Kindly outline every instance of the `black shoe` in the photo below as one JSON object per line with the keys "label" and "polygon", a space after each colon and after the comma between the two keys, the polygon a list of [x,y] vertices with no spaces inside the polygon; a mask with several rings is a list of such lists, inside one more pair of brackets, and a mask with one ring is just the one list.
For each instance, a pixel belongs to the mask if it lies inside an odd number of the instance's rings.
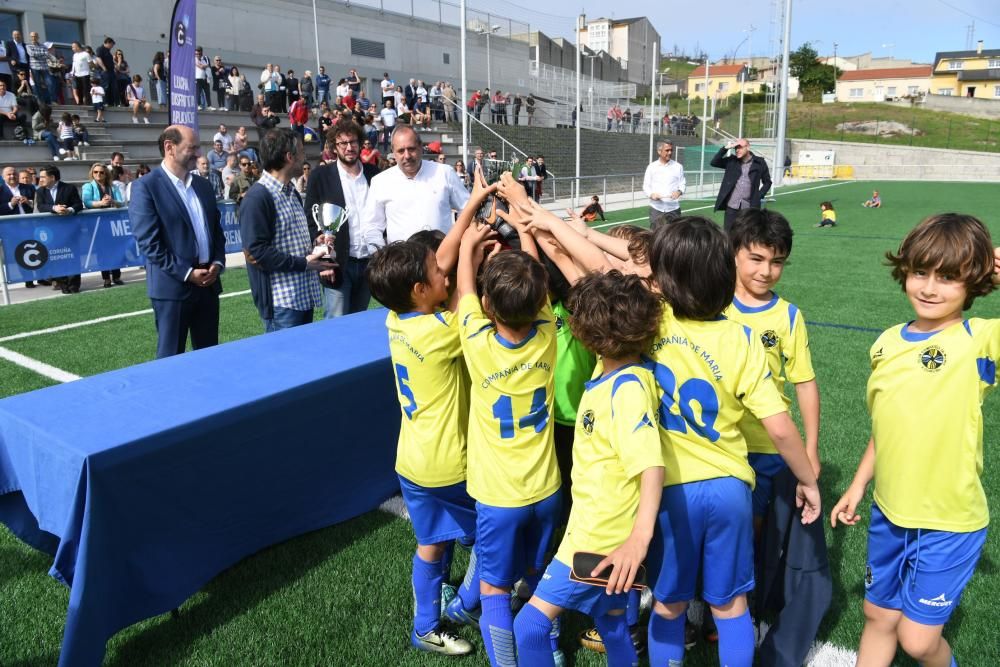
{"label": "black shoe", "polygon": [[71,292],[70,288],[68,287],[63,287],[62,286],[61,291],[63,294],[70,294]]}
{"label": "black shoe", "polygon": [[114,285],[125,285],[124,281],[119,278],[114,278],[112,282],[113,282]]}
{"label": "black shoe", "polygon": [[30,281],[25,283],[25,287],[28,288],[35,288],[36,286],[34,282],[32,281]]}
{"label": "black shoe", "polygon": [[52,282],[48,280],[38,280],[37,283],[39,285],[45,286],[49,286],[53,283]]}
{"label": "black shoe", "polygon": [[105,279],[103,282],[103,288],[108,288],[112,287],[112,283],[110,279]]}
{"label": "black shoe", "polygon": [[79,293],[82,289],[78,286],[74,286],[69,288],[70,292],[75,293]]}

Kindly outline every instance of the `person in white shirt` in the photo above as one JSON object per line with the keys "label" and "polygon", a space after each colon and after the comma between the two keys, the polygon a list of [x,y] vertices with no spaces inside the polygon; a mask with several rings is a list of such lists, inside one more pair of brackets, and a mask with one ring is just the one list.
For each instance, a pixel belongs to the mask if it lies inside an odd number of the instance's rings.
{"label": "person in white shirt", "polygon": [[208,79],[210,72],[210,62],[206,55],[204,57],[202,47],[198,46],[195,50],[194,58],[197,102],[199,111],[207,106],[210,110],[214,110],[214,107],[210,107],[211,97],[210,89]]}
{"label": "person in white shirt", "polygon": [[396,124],[397,116],[397,112],[394,106],[394,101],[391,99],[384,99],[384,107],[379,113],[379,118],[382,124],[381,139],[382,153],[388,153],[390,146],[390,140]]}
{"label": "person in white shirt", "polygon": [[661,140],[657,142],[658,158],[646,168],[642,189],[649,199],[649,213],[650,229],[654,229],[661,224],[679,218],[681,214],[680,198],[686,189],[686,181],[683,167],[673,157],[675,146],[670,140]]}
{"label": "person in white shirt", "polygon": [[389,78],[389,73],[384,73],[383,79],[380,83],[380,88],[382,96],[383,107],[386,99],[394,99],[395,84],[393,80]]}
{"label": "person in white shirt", "polygon": [[140,114],[145,124],[149,124],[149,114],[151,110],[151,105],[146,98],[141,76],[137,74],[132,77],[132,81],[126,88],[126,97],[128,104],[132,110],[132,120],[133,124],[138,124]]}
{"label": "person in white shirt", "polygon": [[463,209],[470,195],[453,169],[447,165],[422,160],[423,148],[420,137],[414,129],[408,126],[400,126],[392,136],[392,149],[397,164],[372,179],[362,223],[363,237],[371,252],[384,245],[399,240],[406,240],[414,233],[425,229],[438,230],[447,233],[454,224],[454,212]]}
{"label": "person in white shirt", "polygon": [[90,56],[81,46],[79,42],[72,42],[71,49],[73,53],[72,62],[72,73],[74,85],[73,90],[75,104],[80,105],[84,105],[89,104],[90,98],[90,76],[91,72],[90,63]]}
{"label": "person in white shirt", "polygon": [[226,125],[220,124],[217,132],[213,138],[213,142],[222,142],[223,151],[228,154],[234,153],[233,147],[234,137],[228,133],[228,129]]}

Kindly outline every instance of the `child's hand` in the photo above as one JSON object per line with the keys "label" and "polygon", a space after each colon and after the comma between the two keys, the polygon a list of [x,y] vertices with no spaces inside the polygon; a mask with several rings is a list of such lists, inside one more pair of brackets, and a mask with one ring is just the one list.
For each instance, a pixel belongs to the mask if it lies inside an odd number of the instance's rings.
{"label": "child's hand", "polygon": [[497,217],[507,222],[520,231],[525,230],[530,224],[534,218],[532,209],[517,205],[510,205],[507,213],[497,207],[496,212]]}
{"label": "child's hand", "polygon": [[566,211],[568,217],[566,221],[574,230],[586,238],[588,228],[585,221],[571,208],[567,208]]}
{"label": "child's hand", "polygon": [[530,201],[523,185],[512,176],[510,172],[504,172],[500,178],[497,191],[502,198],[507,202],[510,208],[515,208],[519,205],[523,207],[527,205]]}
{"label": "child's hand", "polygon": [[461,243],[462,250],[468,247],[471,251],[482,245],[491,235],[495,237],[495,233],[489,225],[478,223],[472,223],[466,230],[463,235]]}
{"label": "child's hand", "polygon": [[816,520],[820,515],[821,503],[820,494],[818,488],[815,483],[810,485],[799,483],[796,488],[796,506],[802,510],[802,524],[809,524]]}
{"label": "child's hand", "polygon": [[478,206],[487,199],[489,195],[496,193],[497,187],[496,183],[489,185],[487,184],[481,168],[477,166],[474,176],[474,185],[470,197],[470,201],[476,201]]}
{"label": "child's hand", "polygon": [[858,523],[862,516],[856,513],[856,509],[862,500],[864,495],[864,488],[857,488],[852,484],[832,509],[830,519],[831,523],[831,527],[835,528],[839,522],[845,525],[852,526]]}
{"label": "child's hand", "polygon": [[996,284],[1000,284],[1000,247],[996,247],[994,251],[994,269],[993,282]]}
{"label": "child's hand", "polygon": [[639,568],[646,556],[648,543],[633,534],[626,541],[602,560],[591,572],[591,576],[595,576],[610,565],[613,568],[605,592],[610,595],[627,591],[631,588],[638,572]]}

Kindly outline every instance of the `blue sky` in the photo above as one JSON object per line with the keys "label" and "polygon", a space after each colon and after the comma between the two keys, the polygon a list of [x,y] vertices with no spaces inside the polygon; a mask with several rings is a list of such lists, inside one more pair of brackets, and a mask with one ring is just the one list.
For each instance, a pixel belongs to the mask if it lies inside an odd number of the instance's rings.
{"label": "blue sky", "polygon": [[[870,52],[875,56],[890,56],[930,63],[936,51],[965,50],[968,26],[975,22],[975,40],[983,39],[985,48],[1000,48],[1000,0],[794,0],[791,44],[793,48],[809,40],[822,55],[832,54],[835,41],[838,55],[853,55]],[[752,40],[754,55],[768,55],[772,9],[771,0],[615,0],[549,0],[532,11],[530,0],[494,0],[488,4],[492,11],[523,21],[553,36],[572,37],[573,17],[583,10],[589,17],[610,16],[617,18],[648,16],[662,36],[668,51],[675,43],[691,52],[697,44],[714,60],[731,53],[746,36],[745,30],[752,24],[756,28]],[[748,48],[746,43],[740,49],[740,55],[745,56]],[[470,0],[470,6],[477,6],[476,0]]]}

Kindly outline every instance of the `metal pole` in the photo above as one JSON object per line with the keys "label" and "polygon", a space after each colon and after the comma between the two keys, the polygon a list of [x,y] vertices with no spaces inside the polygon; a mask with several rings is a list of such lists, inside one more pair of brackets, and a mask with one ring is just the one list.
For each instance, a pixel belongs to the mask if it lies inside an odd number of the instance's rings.
{"label": "metal pole", "polygon": [[0,241],[0,290],[2,290],[3,300],[3,305],[10,305],[10,301],[9,290],[7,282],[7,277],[5,265],[5,259],[4,246],[2,241]]}
{"label": "metal pole", "polygon": [[658,67],[658,43],[654,42],[653,47],[653,56],[650,99],[650,113],[649,118],[650,122],[649,143],[649,157],[648,162],[652,162],[654,153],[654,123],[656,112],[655,98],[653,92],[656,86],[656,75]]}
{"label": "metal pole", "polygon": [[315,42],[317,77],[319,73],[320,59],[319,40],[318,21],[316,0],[313,0],[312,4],[314,23],[314,32]]}
{"label": "metal pole", "polygon": [[745,66],[741,72],[742,78],[740,84],[740,98],[739,121],[739,127],[737,135],[738,138],[743,138],[744,110],[744,98],[746,74],[748,70]]}
{"label": "metal pole", "polygon": [[585,21],[585,14],[580,14],[578,18],[576,37],[576,83],[575,110],[574,114],[576,118],[575,127],[575,187],[572,201],[574,210],[578,204],[577,199],[579,195],[581,167],[581,142],[580,127],[582,119],[580,113],[581,92],[580,88],[581,82],[582,55],[581,44],[581,35]]}
{"label": "metal pole", "polygon": [[490,25],[487,25],[486,34],[487,75],[487,87],[490,91],[492,96],[491,71],[491,62],[490,41],[490,37],[492,30]]}
{"label": "metal pole", "polygon": [[634,174],[631,178],[631,184],[630,188],[631,194],[631,208],[635,208],[635,178]]}
{"label": "metal pole", "polygon": [[785,0],[785,10],[783,36],[779,104],[776,143],[774,163],[775,176],[775,187],[782,186],[784,178],[785,143],[787,128],[788,83],[789,75],[789,61],[791,30],[792,0]]}
{"label": "metal pole", "polygon": [[704,95],[703,101],[702,134],[700,165],[699,190],[704,186],[705,163],[705,155],[707,136],[708,95],[709,79],[709,59],[706,54],[705,62]]}
{"label": "metal pole", "polygon": [[467,21],[466,12],[466,0],[460,0],[460,57],[461,95],[458,106],[462,124],[462,156],[463,164],[468,164],[468,145],[469,127],[467,106],[465,106],[468,99],[467,82],[466,25]]}

